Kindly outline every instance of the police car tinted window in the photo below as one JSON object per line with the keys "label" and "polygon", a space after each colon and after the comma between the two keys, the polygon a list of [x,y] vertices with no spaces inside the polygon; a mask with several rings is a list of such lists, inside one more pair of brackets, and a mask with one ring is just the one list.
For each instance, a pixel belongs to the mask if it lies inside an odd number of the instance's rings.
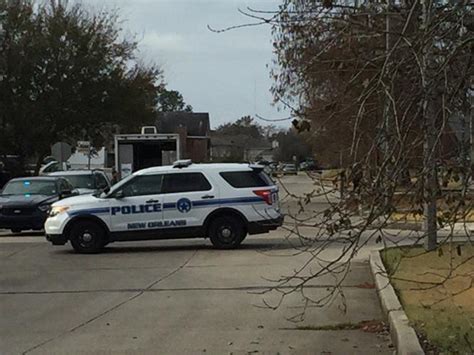
{"label": "police car tinted window", "polygon": [[232,187],[236,188],[240,188],[261,187],[273,185],[271,180],[263,171],[253,170],[251,171],[243,171],[221,172],[220,174],[226,182],[228,182]]}
{"label": "police car tinted window", "polygon": [[203,191],[207,191],[211,189],[210,183],[202,173],[176,173],[172,174],[168,174],[164,176],[163,189],[163,193],[177,193],[182,192]]}
{"label": "police car tinted window", "polygon": [[141,175],[137,176],[123,187],[122,189],[124,196],[138,196],[160,194],[161,192],[163,175]]}

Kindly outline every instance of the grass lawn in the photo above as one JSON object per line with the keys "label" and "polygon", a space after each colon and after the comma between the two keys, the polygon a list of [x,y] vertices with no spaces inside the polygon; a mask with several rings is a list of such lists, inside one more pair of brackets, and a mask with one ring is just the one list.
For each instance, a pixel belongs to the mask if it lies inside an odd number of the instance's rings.
{"label": "grass lawn", "polygon": [[[383,251],[382,256],[387,270],[391,275],[391,280],[402,303],[410,321],[419,334],[423,334],[434,347],[440,352],[452,354],[474,354],[474,245],[455,245],[446,245],[436,251],[427,253],[421,248],[394,248]],[[445,280],[441,285],[434,285]]]}

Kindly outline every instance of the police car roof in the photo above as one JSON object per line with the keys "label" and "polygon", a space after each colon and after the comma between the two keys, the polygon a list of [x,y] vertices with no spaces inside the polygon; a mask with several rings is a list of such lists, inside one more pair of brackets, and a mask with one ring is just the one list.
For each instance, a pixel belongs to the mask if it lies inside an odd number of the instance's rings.
{"label": "police car roof", "polygon": [[53,172],[46,174],[49,176],[63,176],[82,175],[90,175],[95,171],[93,170],[69,170],[65,171],[59,171]]}
{"label": "police car roof", "polygon": [[33,176],[31,177],[21,177],[13,178],[9,181],[11,182],[16,181],[21,181],[25,180],[30,181],[55,181],[59,179],[59,177],[45,176]]}
{"label": "police car roof", "polygon": [[[162,172],[192,171],[217,171],[221,172],[226,171],[249,171],[258,166],[253,165],[234,163],[221,163],[199,164],[194,164],[194,163],[188,166],[180,168],[169,165],[165,166],[153,167],[140,170],[134,173],[134,175],[144,175]],[[260,167],[263,169],[263,166]]]}

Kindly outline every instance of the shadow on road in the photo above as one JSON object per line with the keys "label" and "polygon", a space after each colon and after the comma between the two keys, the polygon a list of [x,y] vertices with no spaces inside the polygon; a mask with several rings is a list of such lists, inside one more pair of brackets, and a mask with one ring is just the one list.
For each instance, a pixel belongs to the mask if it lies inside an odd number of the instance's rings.
{"label": "shadow on road", "polygon": [[[281,241],[275,242],[268,241],[264,243],[250,243],[242,244],[239,248],[231,250],[220,250],[215,248],[211,245],[205,244],[190,244],[168,245],[139,245],[135,246],[127,245],[121,246],[120,243],[115,243],[105,248],[101,254],[117,254],[140,253],[174,252],[185,251],[205,250],[214,251],[217,253],[232,253],[244,250],[254,250],[263,252],[267,251],[291,249],[295,247],[289,243],[282,243]],[[77,254],[71,249],[62,249],[53,251],[57,254],[73,254],[80,255],[82,254]]]}
{"label": "shadow on road", "polygon": [[3,237],[44,237],[45,235],[44,231],[28,231],[17,233],[13,233],[9,231],[0,230],[0,238]]}

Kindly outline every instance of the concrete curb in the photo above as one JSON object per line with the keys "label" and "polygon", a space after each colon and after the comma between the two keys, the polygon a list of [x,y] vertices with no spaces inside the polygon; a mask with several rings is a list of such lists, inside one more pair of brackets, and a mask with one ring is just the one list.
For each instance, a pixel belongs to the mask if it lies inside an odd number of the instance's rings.
{"label": "concrete curb", "polygon": [[409,325],[409,321],[397,296],[387,276],[386,270],[384,266],[380,255],[380,251],[376,250],[371,252],[370,257],[370,268],[374,279],[377,292],[381,303],[382,309],[389,322],[392,341],[396,345],[398,355],[416,355],[424,353],[414,329]]}

